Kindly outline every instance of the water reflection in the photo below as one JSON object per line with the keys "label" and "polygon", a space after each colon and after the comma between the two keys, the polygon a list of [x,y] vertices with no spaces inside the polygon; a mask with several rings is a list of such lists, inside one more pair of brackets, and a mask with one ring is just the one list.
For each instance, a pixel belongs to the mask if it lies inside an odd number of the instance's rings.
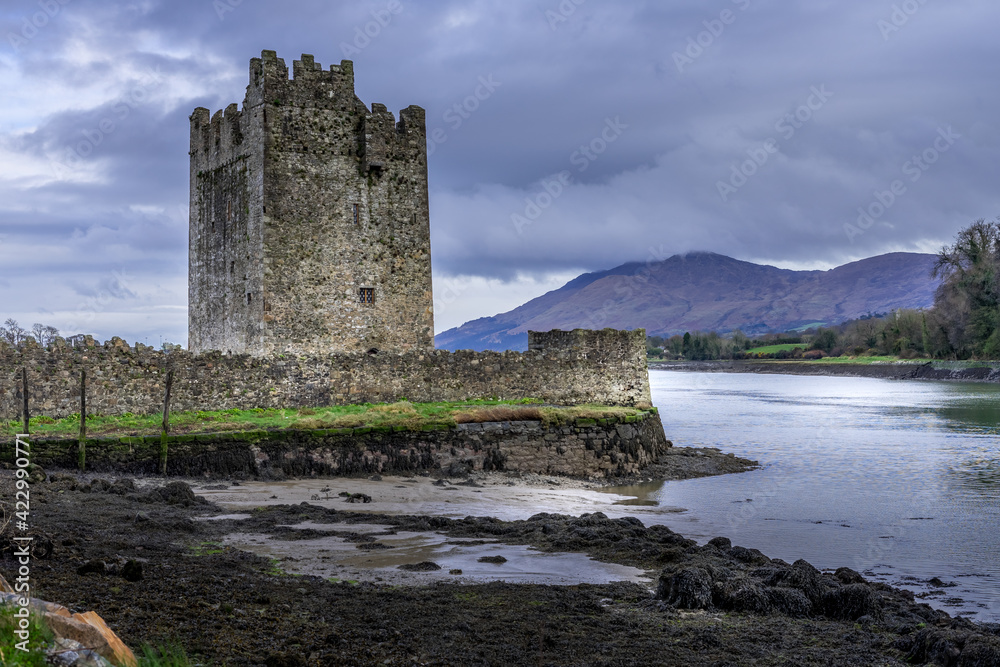
{"label": "water reflection", "polygon": [[975,458],[971,457],[947,467],[947,473],[952,481],[952,485],[985,497],[995,499],[1000,498],[1000,458],[987,458],[991,455],[997,457],[997,452],[979,452],[981,457]]}
{"label": "water reflection", "polygon": [[663,481],[635,484],[598,489],[602,492],[622,496],[626,496],[627,498],[615,501],[613,505],[640,506],[658,506],[659,504],[657,497],[663,487],[664,483]]}
{"label": "water reflection", "polygon": [[1000,563],[995,557],[1000,543],[1000,387],[995,385],[892,381],[864,378],[690,373],[655,371],[650,373],[654,399],[669,437],[679,445],[712,446],[763,462],[766,467],[745,474],[668,483],[659,488],[614,489],[617,493],[689,510],[656,519],[687,536],[704,541],[719,534],[789,562],[803,557],[820,567],[848,566],[922,594],[931,592],[922,583],[934,577],[962,582],[963,605],[947,608],[951,613],[966,612],[982,620],[1000,621],[1000,607],[989,608],[1000,596]]}
{"label": "water reflection", "polygon": [[950,403],[939,407],[936,411],[949,429],[959,432],[975,432],[994,435],[1000,434],[1000,393],[992,392],[960,396]]}

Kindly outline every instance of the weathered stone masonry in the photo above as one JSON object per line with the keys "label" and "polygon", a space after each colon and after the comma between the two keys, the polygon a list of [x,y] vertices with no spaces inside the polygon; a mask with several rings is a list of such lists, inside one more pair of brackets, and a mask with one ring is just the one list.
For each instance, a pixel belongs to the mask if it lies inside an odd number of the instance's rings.
{"label": "weathered stone masonry", "polygon": [[209,109],[197,108],[190,118],[189,348],[195,353],[213,350],[264,357],[281,354],[324,355],[332,352],[433,350],[433,323],[425,119],[424,109],[413,105],[399,112],[399,122],[382,104],[373,104],[370,111],[355,95],[353,63],[345,60],[326,71],[307,54],[294,62],[292,80],[285,62],[270,50],[250,62],[250,79],[242,110],[235,103],[210,117]]}
{"label": "weathered stone masonry", "polygon": [[[637,473],[671,446],[655,413],[647,413],[619,422],[612,420],[579,420],[573,424],[546,426],[534,421],[461,424],[457,428],[431,427],[423,431],[401,431],[385,427],[304,431],[257,432],[178,436],[169,439],[168,473],[172,475],[221,477],[256,476],[262,477],[393,474],[435,471],[442,475],[460,476],[470,471],[514,471],[582,477],[600,477]],[[95,472],[156,474],[159,464],[160,437],[88,440],[88,468]],[[76,441],[37,441],[32,444],[32,460],[44,467],[74,467],[76,460]]]}
{"label": "weathered stone masonry", "polygon": [[[293,63],[293,78],[273,51],[265,51],[250,62],[250,80],[241,110],[235,103],[213,115],[205,108],[194,109],[190,122],[189,351],[160,352],[117,339],[72,350],[59,339],[47,350],[28,343],[21,351],[0,344],[0,420],[22,417],[21,370],[28,370],[31,415],[63,417],[79,412],[81,371],[86,370],[89,414],[155,414],[161,409],[168,372],[173,372],[172,411],[302,407],[407,400],[418,402],[534,398],[560,405],[652,406],[645,355],[645,330],[529,332],[529,352],[434,351],[425,116],[422,108],[410,105],[396,118],[380,103],[368,108],[355,96],[353,63],[345,60],[325,71],[308,54]],[[467,425],[442,433],[368,431],[180,436],[171,441],[170,470],[175,474],[281,471],[288,474],[350,474],[459,466],[577,475],[632,473],[655,458],[666,442],[658,415],[651,413],[639,424],[581,424],[553,429],[534,423]],[[87,450],[89,466],[110,465],[124,451],[118,442],[98,442]],[[140,438],[138,456],[130,439],[125,463],[155,467],[159,444]],[[72,465],[71,446],[45,450],[65,465]]]}
{"label": "weathered stone masonry", "polygon": [[154,414],[161,409],[167,369],[175,370],[170,409],[180,411],[318,406],[347,403],[390,402],[405,398],[416,402],[465,400],[477,398],[519,399],[530,397],[561,405],[596,403],[607,405],[644,406],[651,402],[645,356],[645,331],[605,331],[529,332],[530,352],[434,351],[372,354],[358,353],[261,359],[247,355],[230,356],[217,353],[194,355],[185,351],[163,353],[140,344],[133,348],[116,338],[100,346],[72,350],[60,343],[47,350],[29,346],[20,351],[0,344],[0,419],[17,419],[22,412],[21,368],[28,368],[31,414],[62,417],[79,412],[80,370],[87,368],[88,410],[91,414]]}

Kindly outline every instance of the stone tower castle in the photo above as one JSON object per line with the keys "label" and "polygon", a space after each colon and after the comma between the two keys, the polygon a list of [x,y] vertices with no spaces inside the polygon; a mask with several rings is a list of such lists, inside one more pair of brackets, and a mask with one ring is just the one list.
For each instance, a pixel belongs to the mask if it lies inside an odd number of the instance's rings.
{"label": "stone tower castle", "polygon": [[250,79],[242,110],[235,103],[211,117],[208,109],[196,108],[191,118],[190,152],[189,349],[261,356],[380,350],[396,351],[433,349],[433,325],[425,116],[424,109],[413,105],[401,111],[398,123],[384,105],[374,103],[370,111],[355,95],[353,63],[345,60],[326,71],[309,54],[294,62],[291,81],[285,63],[271,50],[250,63]]}

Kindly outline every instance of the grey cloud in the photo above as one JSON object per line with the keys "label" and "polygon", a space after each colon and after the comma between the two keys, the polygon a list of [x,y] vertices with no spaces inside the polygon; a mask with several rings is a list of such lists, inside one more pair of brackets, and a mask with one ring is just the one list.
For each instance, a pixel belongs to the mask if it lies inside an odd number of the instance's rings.
{"label": "grey cloud", "polygon": [[[758,0],[659,3],[587,1],[552,23],[559,1],[400,1],[402,8],[361,47],[353,42],[389,0],[342,3],[294,0],[275,13],[273,3],[228,1],[221,18],[210,0],[138,3],[75,0],[9,61],[31,82],[64,90],[66,98],[43,114],[29,134],[13,134],[0,127],[0,145],[31,158],[50,157],[86,141],[134,83],[119,73],[159,68],[170,83],[153,102],[138,105],[83,159],[106,168],[104,182],[59,181],[37,188],[10,172],[0,182],[0,224],[10,244],[50,244],[54,257],[79,257],[47,268],[62,281],[46,288],[72,295],[99,289],[122,253],[140,285],[182,285],[186,268],[187,116],[196,105],[218,109],[243,99],[249,58],[273,48],[289,63],[305,51],[327,66],[352,53],[360,99],[399,109],[414,103],[427,108],[428,132],[440,131],[429,159],[435,272],[503,278],[605,268],[658,253],[704,250],[777,263],[840,262],[891,250],[924,249],[947,241],[964,223],[999,211],[997,150],[1000,145],[996,80],[999,45],[992,35],[1000,7],[980,0],[924,4],[897,29],[883,34],[894,4]],[[963,137],[913,182],[902,172],[906,163],[932,146],[938,129],[950,126]],[[907,188],[864,233],[851,238],[844,229],[897,179]],[[519,235],[510,217],[520,214],[562,170],[573,180]],[[724,202],[718,189],[770,139],[779,147]],[[834,94],[786,137],[778,122],[806,105],[814,86],[825,86]],[[184,302],[183,288],[157,295],[147,286],[122,301]],[[102,103],[81,109],[72,91],[92,90],[96,83],[108,92]],[[680,71],[674,53],[685,53],[690,39],[707,43]],[[629,126],[612,143],[599,141],[609,118]],[[581,170],[573,154],[592,143],[603,150]],[[22,15],[8,7],[0,17],[0,35],[17,26]],[[483,98],[482,77],[500,83]],[[718,31],[723,9],[735,18]],[[79,53],[106,54],[107,58],[76,58]],[[70,39],[85,48],[68,52]]]}

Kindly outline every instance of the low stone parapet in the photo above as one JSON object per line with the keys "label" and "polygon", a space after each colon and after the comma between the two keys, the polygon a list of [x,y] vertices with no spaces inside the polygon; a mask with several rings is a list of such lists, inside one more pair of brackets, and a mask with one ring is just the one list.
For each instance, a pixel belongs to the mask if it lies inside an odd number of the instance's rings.
{"label": "low stone parapet", "polygon": [[[330,429],[237,432],[173,436],[168,439],[168,475],[223,477],[344,476],[442,471],[452,475],[475,471],[509,471],[591,478],[635,474],[657,459],[671,443],[666,439],[658,413],[652,411],[619,419],[581,419],[561,425],[547,425],[535,420],[460,424],[456,426],[432,425],[422,430],[406,430],[400,427],[370,427]],[[158,474],[160,437],[144,437],[87,440],[87,466],[90,471],[135,474]],[[39,440],[32,443],[33,461],[44,468],[73,468],[76,464],[76,440],[49,441]]]}

